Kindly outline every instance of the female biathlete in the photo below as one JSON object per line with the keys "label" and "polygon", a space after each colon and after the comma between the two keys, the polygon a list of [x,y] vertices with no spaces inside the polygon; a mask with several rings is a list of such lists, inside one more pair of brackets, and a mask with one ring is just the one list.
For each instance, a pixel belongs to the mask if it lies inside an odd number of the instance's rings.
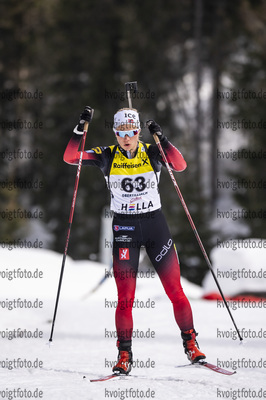
{"label": "female biathlete", "polygon": [[[115,317],[117,334],[118,360],[113,369],[114,373],[128,374],[132,366],[132,334],[133,328],[132,309],[134,300],[139,259],[140,247],[145,246],[148,255],[162,283],[166,293],[173,305],[175,320],[181,331],[185,353],[190,361],[194,363],[206,357],[199,349],[193,324],[193,319],[190,304],[182,289],[180,281],[180,268],[177,253],[168,226],[162,213],[158,186],[161,168],[164,164],[157,146],[143,143],[139,140],[140,128],[139,116],[137,110],[128,108],[122,108],[114,116],[114,125],[113,129],[117,140],[117,145],[92,149],[83,153],[82,165],[97,166],[102,170],[111,194],[111,209],[114,213],[113,222],[113,269],[118,291],[118,302]],[[186,162],[181,154],[168,140],[164,135],[161,128],[153,120],[149,120],[147,124],[150,134],[157,133],[161,144],[171,168],[176,171],[183,171],[186,167]],[[72,136],[65,150],[64,161],[70,164],[78,165],[80,154],[78,150],[83,133],[84,121],[90,122],[92,117],[92,109],[87,106],[80,116],[79,124],[75,128]]]}

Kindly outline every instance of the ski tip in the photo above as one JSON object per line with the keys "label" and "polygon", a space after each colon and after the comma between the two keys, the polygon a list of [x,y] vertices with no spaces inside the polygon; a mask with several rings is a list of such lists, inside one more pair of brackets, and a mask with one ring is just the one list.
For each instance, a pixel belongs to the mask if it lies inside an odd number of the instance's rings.
{"label": "ski tip", "polygon": [[237,372],[235,371],[229,371],[219,367],[204,360],[200,360],[199,362],[182,365],[175,366],[178,367],[204,367],[214,371],[215,372],[220,373],[224,375],[233,375]]}
{"label": "ski tip", "polygon": [[210,369],[211,370],[216,371],[214,372],[220,373],[224,375],[233,375],[237,372],[236,371],[232,371],[226,370],[222,368],[208,362],[204,361],[197,363],[199,364]]}
{"label": "ski tip", "polygon": [[114,378],[118,378],[122,379],[126,377],[127,376],[129,375],[121,374],[113,373],[113,374],[105,376],[95,379],[90,379],[90,382],[97,382],[106,381]]}

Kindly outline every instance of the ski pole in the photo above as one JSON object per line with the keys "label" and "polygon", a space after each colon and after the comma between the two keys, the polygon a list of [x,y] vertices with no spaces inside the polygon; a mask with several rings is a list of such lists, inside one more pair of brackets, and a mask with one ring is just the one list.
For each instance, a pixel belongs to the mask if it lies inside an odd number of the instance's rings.
{"label": "ski pole", "polygon": [[[71,206],[67,233],[64,252],[63,256],[61,269],[58,287],[56,299],[54,312],[49,342],[52,342],[54,328],[57,312],[63,276],[65,264],[68,248],[73,217],[77,194],[82,163],[83,154],[84,150],[88,127],[89,123],[85,120],[84,126],[79,160],[76,176],[72,201]],[[92,116],[94,111],[92,110]]]}
{"label": "ski pole", "polygon": [[96,292],[100,286],[104,283],[109,276],[111,276],[111,270],[113,266],[111,264],[106,274],[106,271],[104,275],[101,279],[95,286],[95,287],[90,290],[89,292],[84,295],[83,294],[82,300],[84,300],[92,294]]}
{"label": "ski pole", "polygon": [[204,257],[214,279],[226,307],[239,337],[240,341],[244,340],[243,339],[240,334],[238,327],[237,327],[233,317],[226,301],[223,293],[219,283],[214,273],[211,263],[197,231],[194,223],[188,209],[181,192],[172,171],[170,167],[164,152],[159,139],[156,133],[153,136],[156,143],[158,147],[165,164],[173,183],[182,205],[187,216],[193,231],[195,235]]}

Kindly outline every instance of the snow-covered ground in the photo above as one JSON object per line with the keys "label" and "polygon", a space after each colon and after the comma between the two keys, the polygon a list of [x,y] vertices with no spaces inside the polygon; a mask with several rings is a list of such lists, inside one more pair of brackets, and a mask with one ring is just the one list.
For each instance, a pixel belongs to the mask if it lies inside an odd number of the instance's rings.
{"label": "snow-covered ground", "polygon": [[[223,290],[224,295],[230,297],[236,296],[242,293],[249,293],[258,296],[259,293],[266,295],[266,287],[265,283],[266,277],[266,240],[253,238],[254,239],[236,240],[227,240],[221,243],[221,248],[214,248],[211,252],[210,257],[212,262],[213,270]],[[216,284],[210,271],[206,275],[203,281],[203,294],[206,295],[213,293],[219,293]]]}
{"label": "snow-covered ground", "polygon": [[[157,277],[141,277],[138,281],[134,311],[134,335],[148,337],[134,339],[133,352],[136,365],[127,379],[92,383],[89,379],[110,374],[112,365],[117,356],[114,334],[115,329],[114,320],[116,293],[114,278],[109,277],[95,293],[88,295],[109,267],[87,261],[73,261],[67,258],[52,346],[48,345],[62,259],[62,255],[46,250],[14,250],[0,249],[1,264],[0,271],[1,293],[0,299],[1,319],[1,353],[0,360],[1,372],[0,399],[29,398],[85,400],[118,399],[210,399],[249,399],[266,397],[266,301],[260,307],[236,308],[232,312],[238,326],[247,336],[244,345],[235,337],[232,323],[226,310],[215,301],[200,300],[202,290],[183,280],[183,287],[191,302],[200,346],[207,355],[208,361],[238,373],[229,377],[207,370],[191,367],[175,368],[187,363],[178,329],[175,324],[171,304],[165,294]],[[8,279],[7,273],[19,269],[43,274],[42,277],[30,279],[25,277]],[[38,338],[6,338],[8,332],[20,329],[43,336]],[[39,308],[14,308],[14,305],[24,305],[25,299]],[[263,338],[251,337],[257,334]],[[29,368],[31,362],[35,366]]]}

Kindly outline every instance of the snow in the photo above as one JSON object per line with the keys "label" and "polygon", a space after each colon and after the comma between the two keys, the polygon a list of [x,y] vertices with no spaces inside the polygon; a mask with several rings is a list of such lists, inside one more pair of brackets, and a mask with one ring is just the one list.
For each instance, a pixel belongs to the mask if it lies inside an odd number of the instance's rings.
{"label": "snow", "polygon": [[[231,297],[243,293],[266,293],[265,281],[266,275],[266,248],[262,245],[266,243],[264,239],[247,239],[239,242],[241,246],[247,246],[240,249],[236,247],[222,248],[214,248],[210,255],[214,272],[219,281],[221,287],[225,295]],[[203,280],[203,288],[204,296],[213,293],[218,293],[217,287],[210,271]],[[223,244],[227,246],[232,245],[232,241],[228,241]],[[252,248],[251,245],[256,247]]]}
{"label": "snow", "polygon": [[[0,398],[10,399],[15,398],[33,398],[40,398],[52,400],[67,399],[75,400],[128,399],[138,398],[177,399],[260,398],[260,390],[266,391],[266,353],[265,338],[247,338],[245,344],[239,345],[240,341],[235,338],[232,323],[225,308],[217,306],[216,302],[201,299],[202,289],[183,280],[183,287],[191,301],[199,343],[209,362],[223,364],[224,368],[238,371],[234,376],[225,376],[212,371],[190,367],[175,368],[188,363],[183,349],[179,331],[174,321],[171,303],[167,298],[157,277],[139,277],[135,299],[141,304],[155,304],[151,308],[134,307],[134,333],[137,337],[144,333],[154,336],[149,338],[135,338],[133,342],[133,352],[136,365],[127,379],[92,383],[89,379],[111,374],[110,364],[116,360],[117,354],[114,337],[109,337],[115,329],[114,320],[115,308],[110,306],[116,301],[116,289],[114,279],[109,276],[95,293],[88,295],[110,267],[89,261],[74,261],[67,257],[52,345],[49,345],[52,319],[62,260],[62,255],[47,250],[33,249],[0,249],[1,262],[0,272],[1,284],[1,354],[0,358],[1,372]],[[265,308],[239,308],[232,311],[240,330],[265,333]],[[3,337],[6,331],[19,328],[23,330],[43,332],[43,338],[20,338],[9,340]],[[43,302],[43,308],[17,308],[10,310],[4,307],[7,302],[17,299]],[[7,272],[18,268],[22,271],[43,272],[43,277],[37,279],[21,278],[7,279]],[[7,368],[8,362],[19,359],[43,364],[41,368]],[[27,389],[27,396],[21,394],[23,389]],[[15,395],[19,387],[21,395]]]}

